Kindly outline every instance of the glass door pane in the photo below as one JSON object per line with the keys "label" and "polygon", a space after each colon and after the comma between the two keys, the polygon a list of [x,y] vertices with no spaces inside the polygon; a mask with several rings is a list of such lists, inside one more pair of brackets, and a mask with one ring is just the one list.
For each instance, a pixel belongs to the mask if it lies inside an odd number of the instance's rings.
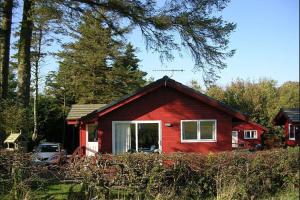
{"label": "glass door pane", "polygon": [[136,152],[136,124],[130,124],[130,145],[129,152]]}
{"label": "glass door pane", "polygon": [[114,140],[115,146],[114,144],[115,150],[115,154],[125,153],[128,152],[128,151],[130,147],[130,123],[118,123],[116,124],[115,125],[115,142]]}
{"label": "glass door pane", "polygon": [[98,125],[92,124],[88,124],[88,142],[96,142],[98,141],[97,126]]}
{"label": "glass door pane", "polygon": [[159,138],[159,127],[158,123],[138,123],[138,150],[144,152],[153,152],[154,150],[159,148],[158,142]]}

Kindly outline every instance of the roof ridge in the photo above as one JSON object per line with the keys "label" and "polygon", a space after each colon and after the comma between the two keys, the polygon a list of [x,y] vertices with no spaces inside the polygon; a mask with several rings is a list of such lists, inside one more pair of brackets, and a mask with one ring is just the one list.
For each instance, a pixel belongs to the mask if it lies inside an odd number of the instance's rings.
{"label": "roof ridge", "polygon": [[192,88],[174,80],[167,76],[165,76],[153,82],[141,88],[130,94],[124,96],[119,99],[108,104],[86,115],[81,117],[83,120],[92,118],[94,114],[98,113],[99,112],[103,112],[108,109],[118,104],[127,100],[131,100],[129,98],[139,94],[143,92],[147,92],[147,89],[151,89],[152,88],[154,90],[162,86],[166,86],[168,85],[174,89],[176,89],[183,93],[189,94],[189,93],[184,91],[180,90],[180,88],[185,89],[193,93],[190,94],[190,95],[195,98],[198,96],[199,98],[203,97],[202,101],[210,105],[215,104],[218,108],[219,109],[228,114],[229,114],[231,111],[233,116],[244,121],[250,121],[249,117],[247,114],[243,113],[236,109],[222,102],[204,94],[201,92],[197,91]]}

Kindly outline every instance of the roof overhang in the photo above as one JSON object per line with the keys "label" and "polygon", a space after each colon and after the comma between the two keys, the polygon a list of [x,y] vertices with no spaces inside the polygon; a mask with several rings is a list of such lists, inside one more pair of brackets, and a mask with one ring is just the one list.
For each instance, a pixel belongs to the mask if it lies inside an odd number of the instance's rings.
{"label": "roof overhang", "polygon": [[274,118],[272,122],[274,125],[283,125],[284,122],[282,121],[287,120],[287,115],[286,117],[282,109],[280,109],[280,110]]}
{"label": "roof overhang", "polygon": [[5,143],[14,143],[20,138],[21,134],[22,133],[11,133],[6,139],[4,142]]}
{"label": "roof overhang", "polygon": [[82,116],[85,116],[90,113],[106,105],[104,104],[74,104],[72,105],[67,117],[66,118],[67,124],[72,125],[79,124],[79,122],[78,122]]}
{"label": "roof overhang", "polygon": [[[284,125],[286,121],[287,121],[291,123],[299,123],[300,121],[299,112],[299,108],[285,109],[283,108],[282,107],[274,118],[272,122],[275,125]],[[292,116],[291,114],[292,112]]]}
{"label": "roof overhang", "polygon": [[[98,117],[103,116],[119,108],[136,100],[137,99],[162,87],[169,87],[174,89],[186,95],[194,98],[213,107],[215,107],[225,113],[243,121],[251,122],[250,121],[248,116],[221,102],[197,91],[171,79],[166,76],[161,79],[157,80],[157,81],[150,84],[130,95],[128,95],[114,102],[92,112],[82,117],[80,120],[86,122],[94,121]],[[263,128],[267,130],[264,126]]]}

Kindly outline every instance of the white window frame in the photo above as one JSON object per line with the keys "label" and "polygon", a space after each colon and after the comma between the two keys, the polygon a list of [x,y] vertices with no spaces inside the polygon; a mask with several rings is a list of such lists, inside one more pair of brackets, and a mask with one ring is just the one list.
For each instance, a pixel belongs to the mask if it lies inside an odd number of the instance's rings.
{"label": "white window frame", "polygon": [[[288,124],[288,130],[289,140],[295,140],[295,133],[296,131],[295,126],[292,125],[294,124]],[[294,137],[290,137],[291,129],[292,126],[294,133]]]}
{"label": "white window frame", "polygon": [[[180,129],[181,137],[181,143],[187,143],[204,142],[217,142],[217,120],[215,119],[207,119],[205,120],[181,120],[181,125]],[[200,127],[200,123],[206,121],[213,121],[215,123],[215,127],[214,131],[213,136],[214,139],[201,139]],[[197,122],[197,139],[183,139],[183,123],[186,122]]]}
{"label": "white window frame", "polygon": [[[90,143],[95,142],[99,143],[97,142],[99,141],[98,134],[98,128],[96,124],[86,124],[86,142]],[[89,141],[89,126],[92,126],[90,125],[95,126],[96,126],[96,133],[97,141]]]}
{"label": "white window frame", "polygon": [[132,121],[112,121],[112,154],[116,155],[115,154],[115,125],[119,123],[134,124],[135,126],[135,130],[136,146],[136,150],[138,153],[138,124],[156,123],[158,124],[158,138],[159,152],[162,152],[162,125],[161,120],[134,120]]}
{"label": "white window frame", "polygon": [[[257,139],[258,137],[258,131],[256,130],[244,130],[244,139]],[[255,137],[247,137],[246,131],[247,132],[251,131],[249,132],[255,132]]]}

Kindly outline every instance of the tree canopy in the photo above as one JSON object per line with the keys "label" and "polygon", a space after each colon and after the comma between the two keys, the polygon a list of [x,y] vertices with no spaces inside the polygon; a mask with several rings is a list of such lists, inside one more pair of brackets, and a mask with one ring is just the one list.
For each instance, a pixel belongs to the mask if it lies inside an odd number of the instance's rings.
{"label": "tree canopy", "polygon": [[[115,99],[127,94],[139,88],[145,84],[144,76],[147,74],[139,70],[139,60],[135,55],[135,50],[131,44],[126,44],[115,36],[109,28],[105,28],[92,12],[87,12],[82,18],[81,22],[77,28],[77,32],[73,36],[76,42],[71,42],[63,46],[63,50],[58,53],[60,64],[58,72],[52,81],[49,76],[48,85],[53,85],[53,80],[56,84],[55,89],[51,90],[58,95],[63,95],[68,99],[68,103],[108,103]],[[48,87],[48,92],[50,91]]]}
{"label": "tree canopy", "polygon": [[209,87],[206,92],[207,95],[212,97],[229,105],[249,115],[252,120],[263,125],[272,129],[273,127],[272,121],[275,116],[281,107],[290,108],[299,108],[299,82],[286,82],[279,87],[277,87],[277,81],[270,79],[261,79],[256,82],[248,80],[237,79],[230,84],[223,88],[217,85]]}
{"label": "tree canopy", "polygon": [[[188,49],[194,60],[195,65],[195,69],[202,71],[203,79],[209,84],[217,79],[219,70],[226,67],[225,59],[233,55],[235,50],[229,50],[229,36],[236,27],[235,23],[227,22],[221,17],[220,13],[228,4],[230,0],[209,0],[205,1],[185,0],[172,0],[164,1],[161,6],[156,0],[108,0],[104,1],[90,0],[75,0],[71,1],[65,0],[57,0],[55,1],[57,7],[64,10],[66,22],[71,22],[74,20],[74,16],[78,17],[88,10],[98,13],[103,24],[111,29],[114,33],[124,37],[127,33],[124,28],[131,30],[135,28],[138,29],[145,39],[147,49],[160,53],[161,59],[172,60],[174,57],[174,51],[179,51],[183,48]],[[72,23],[66,24],[72,31]]]}

